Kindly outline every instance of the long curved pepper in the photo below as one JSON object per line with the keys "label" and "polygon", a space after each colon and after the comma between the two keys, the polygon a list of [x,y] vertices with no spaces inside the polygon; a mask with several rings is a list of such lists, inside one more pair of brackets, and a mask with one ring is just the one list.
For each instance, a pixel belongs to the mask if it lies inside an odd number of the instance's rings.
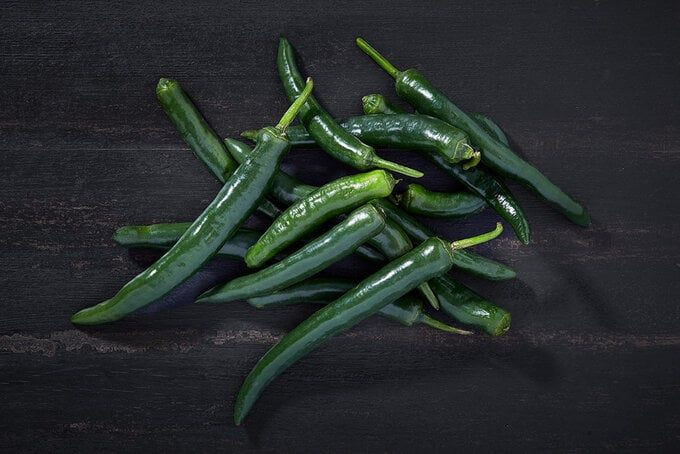
{"label": "long curved pepper", "polygon": [[234,420],[237,425],[241,423],[267,385],[290,366],[333,336],[347,330],[412,290],[421,283],[444,273],[453,266],[452,251],[483,243],[496,237],[503,231],[500,222],[493,231],[477,236],[448,243],[436,237],[428,239],[410,252],[395,260],[364,280],[337,300],[316,312],[287,334],[261,358],[247,377],[237,397],[234,409]]}
{"label": "long curved pepper", "polygon": [[115,321],[161,298],[191,276],[220,249],[223,243],[233,236],[241,225],[254,210],[265,195],[282,158],[291,146],[285,136],[285,131],[301,106],[311,93],[313,82],[309,79],[300,97],[295,100],[276,126],[262,129],[252,158],[238,167],[215,198],[172,247],[160,259],[121,288],[118,293],[108,300],[80,311],[72,316],[71,321],[76,324],[99,324]]}
{"label": "long curved pepper", "polygon": [[397,94],[421,113],[439,118],[463,130],[469,134],[473,144],[482,150],[482,162],[502,174],[518,181],[533,191],[575,223],[587,227],[590,223],[590,219],[585,208],[560,189],[539,171],[517,155],[507,146],[493,137],[470,116],[457,106],[427,80],[421,73],[414,69],[400,71],[375,49],[361,38],[357,38],[356,42],[360,49],[394,79]]}
{"label": "long curved pepper", "polygon": [[[423,173],[419,171],[384,159],[375,154],[374,149],[342,129],[327,111],[323,109],[316,99],[312,96],[299,111],[299,117],[302,123],[322,149],[335,158],[348,165],[360,170],[368,170],[376,168],[381,168],[416,178],[422,177]],[[277,69],[287,96],[291,100],[298,96],[303,87],[303,79],[296,65],[293,48],[285,38],[280,38],[277,59]]]}

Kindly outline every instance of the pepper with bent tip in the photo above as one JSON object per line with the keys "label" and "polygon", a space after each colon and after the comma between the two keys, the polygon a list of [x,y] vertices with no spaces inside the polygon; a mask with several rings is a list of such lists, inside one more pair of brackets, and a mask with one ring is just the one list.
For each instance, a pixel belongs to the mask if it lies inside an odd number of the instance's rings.
{"label": "pepper with bent tip", "polygon": [[383,229],[385,224],[384,214],[371,205],[366,205],[351,213],[340,223],[324,234],[310,242],[296,252],[277,263],[254,273],[236,278],[227,283],[209,290],[199,297],[197,302],[210,303],[219,303],[248,298],[283,289],[299,282],[321,271],[337,261],[349,255],[360,245]]}
{"label": "pepper with bent tip", "polygon": [[312,89],[313,81],[309,80],[302,95],[294,102],[275,127],[265,128],[261,131],[253,157],[237,168],[214,199],[170,249],[156,262],[129,282],[112,298],[94,306],[82,310],[72,316],[71,321],[76,324],[98,324],[115,321],[161,298],[191,276],[234,234],[263,198],[282,158],[291,146],[285,136],[285,130]]}
{"label": "pepper with bent tip", "polygon": [[[330,155],[342,162],[359,170],[369,170],[375,168],[381,168],[413,177],[422,177],[424,173],[384,159],[376,155],[374,149],[347,132],[337,124],[330,114],[323,109],[316,99],[312,95],[298,114],[301,122],[320,147]],[[295,99],[303,88],[303,79],[296,65],[293,48],[285,38],[280,38],[277,59],[277,69],[286,94],[290,100]]]}
{"label": "pepper with bent tip", "polygon": [[333,336],[347,330],[409,292],[421,283],[445,273],[453,264],[452,250],[473,246],[492,239],[499,235],[503,227],[498,223],[495,230],[478,236],[448,243],[438,238],[430,238],[406,254],[394,260],[347,292],[343,296],[316,312],[288,333],[261,358],[246,378],[237,397],[234,409],[234,420],[237,425],[241,423],[267,385],[290,366]]}
{"label": "pepper with bent tip", "polygon": [[[357,282],[345,279],[331,278],[317,278],[308,280],[282,290],[265,295],[247,299],[248,303],[259,309],[305,303],[328,304],[341,296],[349,290],[356,286]],[[423,305],[419,299],[411,295],[406,295],[379,310],[379,314],[407,326],[412,326],[416,324],[424,324],[433,328],[447,332],[464,335],[472,334],[472,332],[460,329],[444,323],[429,316],[424,311]]]}
{"label": "pepper with bent tip", "polygon": [[584,207],[578,203],[553,183],[539,171],[517,155],[507,146],[492,136],[470,116],[448,99],[445,94],[432,85],[419,71],[412,69],[400,71],[363,39],[357,37],[356,42],[360,49],[365,53],[395,80],[396,91],[399,96],[413,106],[420,113],[436,117],[461,129],[469,134],[473,144],[482,150],[482,162],[501,174],[519,181],[561,212],[572,221],[582,226],[589,226],[590,219]]}

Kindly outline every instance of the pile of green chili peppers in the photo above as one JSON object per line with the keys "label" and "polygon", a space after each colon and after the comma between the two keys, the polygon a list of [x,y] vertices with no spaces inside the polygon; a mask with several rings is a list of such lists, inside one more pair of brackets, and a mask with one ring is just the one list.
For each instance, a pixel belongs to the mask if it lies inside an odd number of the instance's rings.
{"label": "pile of green chili peppers", "polygon": [[[531,239],[529,224],[518,202],[498,175],[519,181],[579,225],[587,226],[590,220],[585,209],[512,151],[505,133],[486,115],[465,113],[415,69],[400,71],[360,37],[356,44],[396,81],[396,93],[416,110],[410,114],[392,105],[383,95],[373,94],[362,97],[364,114],[337,121],[314,99],[312,79],[301,76],[291,44],[282,38],[278,47],[277,70],[290,106],[276,126],[244,131],[242,136],[256,143],[254,148],[235,139],[220,139],[176,81],[162,77],[155,90],[160,105],[194,154],[224,186],[200,215],[191,222],[119,227],[113,239],[125,247],[153,247],[166,252],[153,264],[121,288],[114,296],[71,316],[74,324],[91,325],[115,321],[162,299],[199,270],[211,257],[222,256],[243,261],[252,271],[202,292],[196,303],[244,301],[260,309],[300,303],[315,303],[325,305],[287,334],[260,359],[245,380],[234,406],[234,422],[240,425],[266,386],[288,367],[334,335],[347,330],[371,315],[379,314],[409,326],[418,324],[444,332],[470,336],[474,329],[496,337],[510,329],[510,314],[455,280],[448,272],[453,268],[490,280],[507,280],[516,276],[509,267],[471,252],[467,248],[495,239],[503,230],[500,222],[491,230],[472,237],[450,241],[438,237],[412,215],[456,219],[473,216],[490,206],[511,228],[519,241],[527,245]],[[292,147],[318,147],[359,173],[347,175],[318,187],[303,183],[280,169],[280,163]],[[464,191],[451,193],[433,192],[421,184],[406,181],[403,193],[394,193],[398,180],[393,176],[422,178],[423,172],[380,157],[373,147],[407,149],[420,153],[462,184]],[[317,276],[323,269],[352,254],[377,264],[375,273],[347,280]],[[242,227],[255,210],[273,220],[264,233]],[[425,312],[428,306],[467,326],[456,327]],[[301,125],[289,127],[296,117]]]}

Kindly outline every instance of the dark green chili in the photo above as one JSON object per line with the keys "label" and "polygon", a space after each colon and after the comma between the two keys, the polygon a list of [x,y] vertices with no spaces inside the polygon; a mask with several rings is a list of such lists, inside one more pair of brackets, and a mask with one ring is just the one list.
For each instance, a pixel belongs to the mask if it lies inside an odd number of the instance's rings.
{"label": "dark green chili", "polygon": [[499,223],[495,230],[479,236],[449,243],[437,238],[428,239],[406,254],[394,260],[347,292],[343,296],[316,312],[287,334],[260,359],[247,377],[237,397],[234,409],[234,418],[236,425],[240,424],[266,386],[291,365],[331,337],[352,327],[412,290],[421,283],[445,273],[453,264],[451,250],[467,247],[495,238],[503,229]]}
{"label": "dark green chili", "polygon": [[[223,143],[198,110],[177,81],[161,77],[156,88],[156,96],[162,108],[181,136],[194,153],[222,183],[233,173],[237,165],[226,150]],[[277,217],[280,213],[277,207],[265,199],[260,204],[258,210],[270,217]]]}
{"label": "dark green chili", "polygon": [[[376,155],[373,149],[342,129],[328,113],[321,106],[314,97],[310,97],[299,113],[300,120],[322,149],[335,158],[359,170],[369,170],[375,168],[382,168],[413,177],[423,177],[422,172],[383,159]],[[303,79],[296,65],[293,48],[285,38],[280,38],[277,60],[277,69],[286,94],[290,100],[295,99],[303,88]]]}
{"label": "dark green chili", "polygon": [[385,224],[384,214],[378,209],[368,204],[351,213],[341,222],[324,234],[308,243],[296,252],[277,263],[254,273],[236,278],[225,284],[214,288],[206,292],[198,298],[197,302],[214,303],[221,303],[239,299],[248,298],[283,289],[299,282],[321,271],[337,261],[351,254],[360,245],[383,229]]}
{"label": "dark green chili", "polygon": [[532,190],[574,222],[583,226],[589,225],[590,220],[585,208],[560,189],[534,167],[518,156],[507,146],[494,138],[472,118],[458,107],[428,81],[421,73],[414,69],[400,71],[361,38],[356,38],[357,45],[395,80],[396,93],[421,113],[439,118],[463,130],[469,134],[474,145],[482,150],[482,162],[502,174],[518,181]]}
{"label": "dark green chili", "polygon": [[441,305],[441,310],[449,316],[463,323],[477,327],[492,336],[498,336],[503,334],[510,328],[511,317],[509,312],[491,303],[473,291],[446,275],[442,275],[432,280],[432,285],[437,295]]}
{"label": "dark green chili", "polygon": [[[113,236],[114,241],[126,247],[141,247],[159,249],[169,249],[181,236],[189,227],[191,223],[172,223],[134,226],[124,226],[117,229]],[[225,242],[216,254],[217,255],[232,258],[243,258],[248,248],[254,244],[261,235],[261,232],[255,230],[240,228],[230,239]]]}
{"label": "dark green chili", "polygon": [[72,322],[78,324],[98,324],[114,321],[161,298],[196,272],[237,230],[263,198],[283,156],[291,147],[285,136],[285,130],[311,92],[313,83],[308,79],[308,84],[299,99],[294,102],[275,127],[262,129],[252,158],[238,168],[227,181],[216,197],[191,225],[176,243],[156,262],[125,285],[114,297],[99,304],[82,310],[72,316]]}
{"label": "dark green chili", "polygon": [[326,184],[290,206],[269,227],[255,245],[250,248],[245,257],[246,264],[250,267],[255,267],[259,266],[297,240],[312,231],[324,222],[351,209],[355,208],[375,198],[381,198],[391,194],[395,181],[391,175],[383,170],[375,170],[366,173],[343,177]]}
{"label": "dark green chili", "polygon": [[[368,115],[384,113],[385,114],[398,114],[405,113],[405,111],[389,102],[382,94],[370,94],[362,97],[362,104],[364,113]],[[493,137],[504,144],[509,145],[507,137],[501,128],[492,120],[486,115],[479,113],[471,113],[471,117]]]}
{"label": "dark green chili", "polygon": [[[479,161],[480,153],[474,150],[468,141],[467,135],[460,130],[440,120],[429,116],[404,113],[400,114],[378,114],[350,117],[340,122],[341,127],[367,144],[388,148],[402,148],[417,151],[437,152],[453,163],[465,161],[464,168],[474,167]],[[316,142],[308,132],[301,126],[291,127],[288,133],[292,146],[316,146]],[[242,136],[251,139],[257,134],[256,130],[243,131]]]}
{"label": "dark green chili", "polygon": [[[519,240],[526,245],[530,242],[531,234],[528,222],[519,204],[504,184],[483,170],[478,167],[466,170],[450,162],[437,153],[426,151],[427,156],[446,172],[464,184],[470,191],[479,195],[505,220],[510,224]],[[371,109],[380,108],[381,103],[375,103]]]}
{"label": "dark green chili", "polygon": [[[248,303],[257,308],[266,308],[305,303],[328,304],[356,286],[357,282],[343,279],[323,278],[316,278],[307,280],[282,290],[269,294],[247,299]],[[411,326],[415,324],[424,324],[439,330],[452,333],[468,335],[473,333],[454,327],[428,316],[424,311],[422,303],[416,297],[406,295],[379,310],[379,314],[396,321],[406,326]]]}
{"label": "dark green chili", "polygon": [[[492,280],[502,280],[511,279],[516,276],[514,271],[502,264],[469,251],[457,250],[454,254],[454,262],[456,267],[475,275]],[[388,216],[388,219],[398,226],[412,238],[420,242],[424,241],[428,238],[436,235],[433,231],[423,225],[417,220],[403,210],[384,199],[380,199],[370,202],[378,205]],[[303,184],[293,177],[280,170],[276,175],[272,185],[274,189],[272,191],[278,201],[285,204],[291,204],[313,191],[318,187]],[[238,162],[244,161],[251,152],[250,148],[245,144],[235,139],[225,139],[225,144],[228,150]],[[388,231],[391,222],[389,222],[381,235]],[[387,255],[392,255],[388,250]],[[386,251],[381,251],[384,255]]]}
{"label": "dark green chili", "polygon": [[397,197],[401,206],[411,213],[432,217],[455,218],[459,218],[466,217],[481,212],[487,205],[485,200],[473,194],[466,192],[447,193],[430,191],[422,186],[417,184],[409,184],[405,192],[401,194]]}

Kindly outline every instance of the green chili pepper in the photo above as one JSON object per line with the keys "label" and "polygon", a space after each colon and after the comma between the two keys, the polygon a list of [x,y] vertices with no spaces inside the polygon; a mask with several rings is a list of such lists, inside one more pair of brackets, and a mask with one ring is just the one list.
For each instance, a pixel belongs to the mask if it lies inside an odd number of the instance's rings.
{"label": "green chili pepper", "polygon": [[394,178],[388,173],[383,170],[376,170],[365,173],[343,177],[326,184],[289,207],[270,226],[257,243],[250,248],[245,257],[246,264],[250,267],[255,267],[259,266],[299,238],[312,231],[325,221],[376,198],[384,197],[390,194],[395,184]]}
{"label": "green chili pepper", "polygon": [[357,45],[396,81],[395,86],[398,95],[421,113],[439,118],[467,132],[476,147],[482,149],[482,162],[502,174],[520,182],[532,190],[574,222],[587,227],[591,221],[585,209],[535,168],[518,156],[507,146],[488,134],[484,128],[447,98],[444,94],[432,85],[421,73],[414,69],[400,71],[361,38],[356,38]]}
{"label": "green chili pepper", "polygon": [[149,304],[165,295],[192,275],[233,235],[263,198],[283,156],[291,147],[285,136],[285,131],[299,109],[311,92],[313,84],[310,79],[302,95],[294,102],[275,127],[262,129],[252,158],[238,168],[227,181],[216,197],[173,246],[156,262],[124,286],[114,297],[99,304],[82,310],[72,316],[72,322],[78,324],[99,324],[117,320],[136,310]]}
{"label": "green chili pepper", "polygon": [[481,212],[487,205],[485,200],[473,194],[465,192],[447,193],[430,191],[418,184],[409,184],[405,192],[396,197],[400,204],[408,211],[412,213],[432,217],[455,218],[460,218],[472,215]]}
{"label": "green chili pepper", "polygon": [[[379,114],[350,117],[340,122],[341,127],[367,144],[388,148],[403,148],[418,151],[438,152],[449,161],[453,163],[465,161],[464,167],[476,165],[479,160],[480,153],[474,150],[468,141],[466,133],[440,120],[429,116],[404,113],[400,114]],[[293,147],[308,146],[316,146],[316,142],[303,127],[290,127],[288,133],[289,139]],[[242,136],[252,139],[257,134],[256,130],[243,131]]]}
{"label": "green chili pepper", "polygon": [[[189,227],[192,223],[172,223],[134,226],[125,226],[118,228],[114,234],[113,238],[117,243],[126,247],[142,247],[158,249],[169,249],[181,236]],[[260,236],[262,232],[241,228],[228,240],[224,243],[216,255],[232,258],[243,258],[248,248],[254,244]]]}
{"label": "green chili pepper", "polygon": [[[377,235],[368,241],[368,244],[375,246],[385,258],[391,259],[403,254],[412,248],[412,244],[406,234],[395,223],[388,219],[384,229]],[[303,184],[293,177],[280,170],[274,177],[272,193],[276,199],[285,204],[292,205],[305,198],[318,189],[317,187]],[[225,139],[225,145],[234,158],[239,162],[245,161],[251,152],[250,148],[242,142],[232,139]],[[418,288],[427,301],[435,308],[439,307],[436,297],[426,282]],[[382,199],[377,199],[370,202],[382,208]]]}
{"label": "green chili pepper", "polygon": [[[177,81],[161,77],[156,88],[156,96],[162,108],[181,136],[195,154],[223,184],[238,166],[227,152],[222,142],[198,110]],[[280,213],[279,209],[265,198],[257,209],[269,217],[277,217]]]}
{"label": "green chili pepper", "polygon": [[[405,113],[405,111],[389,102],[382,94],[370,94],[362,97],[362,104],[364,113],[368,115],[377,114],[398,114]],[[509,145],[507,137],[501,128],[492,120],[486,115],[479,113],[471,113],[471,117],[493,137],[504,144]]]}
{"label": "green chili pepper", "polygon": [[463,323],[471,325],[481,329],[491,336],[498,336],[503,334],[510,328],[511,317],[509,312],[491,303],[473,291],[446,275],[442,275],[431,281],[440,302],[442,311],[451,317]]}
{"label": "green chili pepper", "polygon": [[[427,156],[452,177],[457,179],[466,186],[466,188],[482,197],[500,216],[510,224],[519,240],[526,245],[530,242],[531,234],[528,222],[519,204],[505,185],[478,167],[473,169],[465,170],[458,165],[453,164],[444,159],[440,154],[426,151]],[[372,111],[387,103],[373,103],[370,108]]]}
{"label": "green chili pepper", "polygon": [[421,283],[445,273],[453,264],[452,250],[471,246],[495,238],[503,229],[499,223],[494,231],[475,237],[448,243],[438,238],[431,238],[401,257],[394,260],[347,292],[343,296],[316,312],[287,334],[261,358],[247,377],[237,397],[234,409],[234,418],[236,425],[240,424],[266,386],[291,365],[331,337],[352,327],[412,290]]}
{"label": "green chili pepper", "polygon": [[319,272],[341,259],[349,255],[360,245],[383,229],[385,224],[384,214],[371,205],[365,205],[351,213],[340,223],[321,236],[315,239],[296,252],[279,262],[257,272],[234,279],[223,285],[214,288],[206,292],[198,298],[197,302],[214,303],[219,303],[261,295],[270,292],[283,289]]}
{"label": "green chili pepper", "polygon": [[[247,299],[248,303],[257,308],[265,308],[304,303],[328,304],[355,286],[358,283],[349,280],[328,278],[310,279],[274,293]],[[448,325],[425,314],[422,303],[416,298],[410,295],[406,295],[379,310],[379,314],[401,323],[406,326],[411,326],[415,324],[424,324],[436,329],[451,333],[466,335],[472,334],[472,332],[464,330]]]}
{"label": "green chili pepper", "polygon": [[[342,129],[328,113],[321,106],[314,97],[310,97],[299,113],[300,120],[322,149],[335,158],[359,170],[369,170],[375,168],[382,168],[416,178],[424,176],[422,172],[383,159],[376,155],[373,149]],[[303,88],[303,79],[296,65],[293,48],[285,38],[280,38],[277,60],[277,69],[286,94],[290,100],[295,99]]]}

